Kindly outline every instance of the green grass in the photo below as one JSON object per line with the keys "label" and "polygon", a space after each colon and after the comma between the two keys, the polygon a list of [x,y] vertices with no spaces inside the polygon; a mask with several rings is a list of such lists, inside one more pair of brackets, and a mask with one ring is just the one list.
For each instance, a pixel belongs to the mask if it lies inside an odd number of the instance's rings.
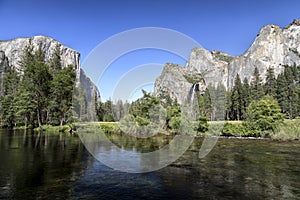
{"label": "green grass", "polygon": [[271,137],[274,139],[285,140],[291,140],[300,139],[300,119],[298,118],[299,119],[289,120],[285,120],[283,124],[279,127],[279,129],[278,133]]}
{"label": "green grass", "polygon": [[[256,131],[250,130],[249,131],[249,127],[245,126],[242,121],[209,121],[209,130],[204,133],[198,133],[197,135],[201,136],[212,135],[219,136],[219,135],[223,136],[244,137],[258,137],[264,134]],[[283,124],[279,127],[277,132],[269,137],[273,139],[280,140],[291,140],[300,139],[300,119],[295,119],[293,120],[285,120]],[[87,123],[81,123],[80,125],[76,125],[76,128],[82,129],[86,132],[92,132],[101,130],[105,133],[122,133],[122,131],[120,130],[118,122],[91,122]],[[55,130],[60,130],[59,127],[49,127],[46,129]],[[171,133],[170,131],[165,131],[164,134]],[[221,129],[221,134],[220,132]]]}
{"label": "green grass", "polygon": [[[243,121],[213,121],[208,123],[213,126],[218,125],[224,125],[222,129],[221,134],[223,136],[244,137],[256,137],[263,136],[264,134],[255,130],[249,130],[249,127],[244,126]],[[296,119],[292,120],[285,120],[283,124],[279,126],[277,131],[273,134],[269,136],[273,139],[280,140],[293,140],[300,139],[300,119]]]}
{"label": "green grass", "polygon": [[72,128],[72,126],[68,125],[59,126],[43,125],[42,127],[38,127],[34,129],[34,131],[38,131],[53,132],[70,132]]}

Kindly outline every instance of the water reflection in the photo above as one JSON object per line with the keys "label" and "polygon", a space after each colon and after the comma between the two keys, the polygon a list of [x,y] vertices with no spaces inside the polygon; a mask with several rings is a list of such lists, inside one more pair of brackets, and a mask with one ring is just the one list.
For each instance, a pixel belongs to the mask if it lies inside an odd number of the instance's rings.
{"label": "water reflection", "polygon": [[[199,159],[199,150],[203,142],[202,138],[196,138],[187,152],[170,166],[154,172],[141,174],[132,174],[116,171],[95,160],[87,152],[79,139],[63,133],[52,134],[1,130],[0,135],[0,199],[142,199],[296,199],[300,197],[300,141],[279,142],[260,140],[219,139],[217,144],[211,153],[203,159]],[[151,139],[138,139],[133,137],[116,135],[106,135],[111,141],[125,151],[136,152],[147,152],[162,147],[173,138],[165,136],[158,136]]]}
{"label": "water reflection", "polygon": [[0,198],[28,199],[43,198],[53,199],[59,197],[61,198],[71,196],[66,192],[70,186],[70,182],[76,180],[79,174],[73,172],[83,167],[84,153],[84,149],[79,139],[73,138],[63,133],[54,134],[44,133],[34,133],[30,131],[24,131],[2,130],[0,133],[0,156],[1,160],[0,165]]}

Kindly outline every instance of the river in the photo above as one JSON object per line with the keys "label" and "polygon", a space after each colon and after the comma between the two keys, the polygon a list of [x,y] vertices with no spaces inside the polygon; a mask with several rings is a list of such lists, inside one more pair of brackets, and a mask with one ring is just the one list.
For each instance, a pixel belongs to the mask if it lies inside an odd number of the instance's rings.
{"label": "river", "polygon": [[[203,139],[197,137],[188,150],[174,163],[157,171],[139,174],[132,174],[117,171],[105,166],[90,155],[78,137],[65,133],[35,133],[23,130],[16,131],[1,129],[0,134],[0,199],[116,199],[300,199],[300,141],[283,141],[234,139],[220,138],[212,151],[205,158],[200,159],[198,155]],[[158,136],[153,140],[139,140],[128,136],[110,135],[109,137],[113,142],[129,151],[150,151],[166,143],[171,138],[166,136]]]}

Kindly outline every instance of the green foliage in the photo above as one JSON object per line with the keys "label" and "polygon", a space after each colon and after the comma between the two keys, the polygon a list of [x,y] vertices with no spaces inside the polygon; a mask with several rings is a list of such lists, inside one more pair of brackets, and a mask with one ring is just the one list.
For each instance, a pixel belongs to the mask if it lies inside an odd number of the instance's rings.
{"label": "green foliage", "polygon": [[181,117],[177,116],[172,117],[169,121],[168,124],[168,125],[171,131],[176,132],[178,132],[179,128],[180,130],[181,121]]}
{"label": "green foliage", "polygon": [[248,109],[246,121],[246,127],[253,127],[254,130],[259,130],[261,136],[266,136],[273,135],[278,131],[278,127],[283,121],[283,116],[281,112],[280,113],[280,108],[277,101],[272,97],[270,96],[265,96],[264,98],[258,101],[252,101],[249,106]]}
{"label": "green foliage", "polygon": [[50,69],[51,69],[53,73],[59,72],[62,68],[61,59],[61,55],[60,46],[58,43],[55,47],[55,49],[53,53],[52,57],[50,61]]}
{"label": "green foliage", "polygon": [[46,124],[57,125],[62,125],[72,122],[72,115],[71,111],[73,87],[75,82],[75,74],[73,66],[68,66],[61,68],[60,52],[56,48],[55,55],[51,59],[51,69],[45,61],[45,55],[42,49],[42,44],[39,45],[36,51],[33,51],[32,41],[30,40],[28,45],[24,48],[24,53],[19,63],[23,70],[23,73],[19,74],[15,71],[14,67],[10,66],[7,72],[2,77],[5,81],[5,87],[2,96],[0,96],[0,101],[2,105],[0,109],[0,115],[1,125],[10,127],[15,126],[35,127],[37,126],[41,127]]}
{"label": "green foliage", "polygon": [[208,121],[207,117],[203,116],[200,116],[198,120],[199,121],[197,131],[199,133],[203,133],[207,131],[208,131],[208,126],[209,128]]}
{"label": "green foliage", "polygon": [[173,132],[177,132],[179,130],[181,122],[181,110],[179,105],[175,102],[173,103],[175,104],[171,104],[167,106],[167,112],[166,121],[166,125],[165,125],[167,130],[169,130]]}
{"label": "green foliage", "polygon": [[276,79],[274,73],[274,69],[270,67],[270,68],[267,69],[266,78],[266,82],[264,86],[265,95],[275,96],[276,90]]}
{"label": "green foliage", "polygon": [[185,74],[183,75],[184,77],[187,81],[188,82],[192,84],[196,84],[204,80],[203,74],[199,73],[194,73],[192,74]]}
{"label": "green foliage", "polygon": [[271,138],[284,140],[291,139],[299,139],[300,137],[300,118],[295,118],[297,119],[289,120],[285,120],[284,123],[279,126],[279,130],[277,134],[271,136],[273,137]]}
{"label": "green foliage", "polygon": [[121,129],[119,127],[118,123],[110,122],[101,122],[100,125],[100,129],[105,133],[121,133]]}
{"label": "green foliage", "polygon": [[223,136],[240,136],[245,135],[245,130],[244,126],[240,123],[232,123],[226,122],[223,127],[221,132]]}
{"label": "green foliage", "polygon": [[243,87],[238,73],[235,79],[235,83],[234,86],[232,90],[231,97],[231,119],[235,120],[239,120],[242,119],[242,111],[244,103],[243,102]]}
{"label": "green foliage", "polygon": [[10,68],[3,72],[2,73],[2,82],[2,95],[0,99],[0,105],[1,103],[0,109],[0,113],[1,125],[4,126],[9,127],[13,127],[17,122],[16,109],[15,104],[17,92],[17,90],[19,83],[19,76],[17,72],[12,68]]}
{"label": "green foliage", "polygon": [[300,106],[299,102],[300,92],[299,82],[298,79],[300,74],[299,71],[296,66],[293,67],[289,66],[285,66],[284,72],[282,74],[278,75],[277,82],[277,86],[276,97],[278,100],[282,112],[285,113],[288,118],[292,119],[300,115]]}
{"label": "green foliage", "polygon": [[70,118],[71,118],[72,113],[71,112],[72,101],[73,87],[75,82],[76,74],[75,76],[74,66],[70,65],[66,67],[57,71],[51,82],[51,86],[50,93],[51,91],[51,96],[49,104],[50,112],[50,122],[55,125],[59,125],[58,124],[62,126],[64,123],[68,123]]}
{"label": "green foliage", "polygon": [[232,61],[234,57],[232,56],[226,55],[220,52],[217,52],[214,54],[216,58],[222,61],[224,61],[228,63]]}
{"label": "green foliage", "polygon": [[251,82],[251,93],[252,99],[256,100],[260,100],[263,96],[263,92],[262,79],[261,79],[259,71],[257,67],[255,67],[253,74],[253,80]]}

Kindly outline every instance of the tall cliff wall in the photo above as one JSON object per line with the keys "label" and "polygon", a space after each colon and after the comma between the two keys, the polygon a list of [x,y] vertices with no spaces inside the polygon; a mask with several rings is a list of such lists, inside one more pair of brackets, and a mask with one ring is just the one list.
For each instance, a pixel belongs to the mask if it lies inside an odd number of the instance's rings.
{"label": "tall cliff wall", "polygon": [[211,52],[202,48],[196,48],[192,49],[189,60],[187,62],[185,67],[178,68],[178,65],[167,64],[161,75],[157,79],[155,83],[154,93],[158,96],[163,93],[167,92],[172,98],[177,98],[178,102],[180,103],[184,100],[186,91],[189,91],[192,85],[184,78],[184,74],[199,73],[203,74],[206,85],[211,84],[216,86],[217,84],[222,83],[228,91],[233,87],[236,75],[239,74],[243,81],[245,77],[251,82],[253,72],[256,66],[258,69],[264,82],[267,69],[270,67],[274,68],[275,74],[276,76],[282,72],[284,68],[284,65],[300,64],[300,20],[295,20],[283,29],[276,25],[269,25],[265,26],[260,30],[251,46],[242,55],[234,57],[222,52],[216,51]]}
{"label": "tall cliff wall", "polygon": [[80,82],[83,88],[86,92],[88,96],[88,102],[92,100],[93,91],[96,90],[100,98],[99,91],[92,81],[88,78],[80,67],[80,53],[68,47],[49,37],[43,36],[35,36],[30,38],[17,38],[12,40],[0,41],[0,72],[6,68],[10,66],[14,67],[19,71],[23,71],[22,66],[19,65],[19,61],[20,61],[24,52],[25,47],[29,44],[29,40],[31,39],[34,50],[37,50],[40,44],[41,44],[42,49],[45,54],[45,61],[49,62],[57,44],[60,46],[62,67],[69,65],[73,65],[76,73],[77,84]]}

